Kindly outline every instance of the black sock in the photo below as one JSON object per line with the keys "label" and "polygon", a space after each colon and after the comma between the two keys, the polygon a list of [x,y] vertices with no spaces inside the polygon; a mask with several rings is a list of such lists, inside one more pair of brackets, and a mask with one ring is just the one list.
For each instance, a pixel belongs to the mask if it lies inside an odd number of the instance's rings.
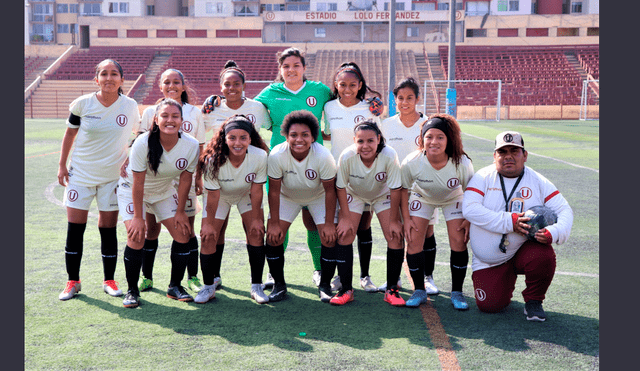
{"label": "black sock", "polygon": [[452,278],[452,291],[462,291],[462,289],[467,270],[467,266],[469,259],[469,254],[467,249],[461,252],[451,251],[450,262],[450,266]]}
{"label": "black sock", "polygon": [[189,244],[190,253],[187,266],[188,277],[197,276],[198,270],[198,241],[196,236],[190,237]]}
{"label": "black sock", "polygon": [[424,275],[432,275],[434,270],[436,254],[436,245],[435,234],[430,237],[427,237],[424,242],[423,248],[424,262]]}
{"label": "black sock", "polygon": [[268,244],[265,247],[265,254],[269,269],[275,283],[285,284],[284,274],[283,270],[285,261],[284,254],[284,246],[281,244],[276,246],[272,246]]}
{"label": "black sock", "polygon": [[216,247],[216,252],[212,255],[214,255],[213,270],[214,277],[220,277],[220,270],[222,257],[224,250],[225,244],[223,243],[221,244],[217,244]]}
{"label": "black sock", "polygon": [[404,249],[392,249],[388,247],[387,250],[387,289],[389,289],[393,286],[396,286],[402,269],[402,264],[404,260]]}
{"label": "black sock", "polygon": [[118,250],[117,241],[116,226],[111,228],[99,228],[99,231],[101,239],[101,250],[104,275],[104,280],[113,280],[117,264],[117,256]]}
{"label": "black sock", "polygon": [[336,244],[334,248],[336,251],[336,261],[338,274],[342,285],[342,292],[347,291],[353,288],[352,284],[353,278],[353,244],[345,245]]}
{"label": "black sock", "polygon": [[407,263],[414,286],[414,290],[425,290],[424,283],[424,253],[420,252],[416,254],[407,254],[406,259],[407,259]]}
{"label": "black sock", "polygon": [[180,243],[174,240],[171,247],[171,277],[169,287],[180,286],[185,272],[190,252],[188,243]]}
{"label": "black sock", "polygon": [[200,253],[200,258],[201,268],[203,280],[204,285],[213,285],[214,280],[213,267],[212,269],[214,258],[214,254],[206,254]]}
{"label": "black sock", "polygon": [[153,278],[153,268],[156,254],[158,246],[158,239],[150,240],[145,239],[143,248],[142,261],[142,275],[146,278],[152,280]]}
{"label": "black sock", "polygon": [[86,223],[74,223],[68,222],[68,226],[65,250],[65,262],[68,275],[68,280],[79,281],[79,274],[83,251],[83,238],[86,227]]}
{"label": "black sock", "polygon": [[247,244],[247,250],[248,254],[251,273],[251,280],[252,284],[258,284],[262,283],[262,278],[265,261],[265,252],[263,246],[254,246]]}
{"label": "black sock", "polygon": [[135,292],[139,292],[137,284],[138,282],[143,256],[143,250],[135,250],[127,245],[124,251],[124,262],[126,277],[128,285],[128,289]]}
{"label": "black sock", "polygon": [[337,264],[336,259],[337,254],[336,247],[329,247],[322,245],[321,248],[321,257],[320,261],[321,269],[321,276],[320,285],[326,286],[330,284],[333,277],[335,273]]}
{"label": "black sock", "polygon": [[372,231],[370,226],[367,230],[357,230],[357,246],[359,257],[359,261],[361,272],[360,277],[362,278],[370,275],[369,273],[369,269],[372,252]]}

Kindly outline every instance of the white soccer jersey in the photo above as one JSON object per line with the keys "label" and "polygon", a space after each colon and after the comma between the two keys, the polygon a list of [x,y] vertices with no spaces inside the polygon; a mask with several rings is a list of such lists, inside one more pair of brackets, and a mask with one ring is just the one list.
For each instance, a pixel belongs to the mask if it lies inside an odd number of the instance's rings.
{"label": "white soccer jersey", "polygon": [[381,130],[386,140],[386,144],[395,149],[400,163],[402,163],[407,156],[418,148],[418,142],[420,135],[420,127],[423,122],[428,120],[428,116],[421,115],[417,121],[410,127],[406,127],[400,120],[399,113],[382,121]]}
{"label": "white soccer jersey", "polygon": [[152,171],[148,162],[148,143],[149,131],[137,137],[131,149],[129,157],[130,161],[127,167],[127,179],[133,180],[132,172],[142,172],[146,171],[144,191],[144,201],[150,203],[156,202],[172,196],[174,191],[173,180],[178,179],[183,171],[194,172],[198,161],[199,153],[199,144],[197,140],[188,134],[182,133],[176,145],[169,151],[164,150],[161,157],[157,175]]}
{"label": "white soccer jersey", "polygon": [[442,169],[436,170],[432,167],[424,152],[417,150],[407,156],[401,165],[402,183],[402,187],[419,194],[424,202],[431,205],[443,205],[463,195],[464,190],[474,173],[472,162],[467,156],[463,156],[457,169],[451,158]]}
{"label": "white soccer jersey", "polygon": [[337,98],[326,103],[324,107],[325,134],[331,135],[331,152],[334,158],[337,162],[340,155],[345,149],[354,143],[354,134],[353,129],[358,122],[370,118],[374,118],[379,127],[381,126],[380,118],[372,114],[369,109],[369,103],[362,101],[351,107],[347,107],[341,104]]}
{"label": "white soccer jersey", "polygon": [[301,161],[297,161],[291,154],[288,142],[284,142],[273,147],[268,157],[268,177],[276,179],[281,179],[281,194],[295,202],[304,203],[323,197],[325,192],[322,183],[323,180],[330,180],[336,177],[337,170],[335,161],[329,150],[322,145],[315,142],[312,143],[309,153],[306,158]]}
{"label": "white soccer jersey", "polygon": [[[182,107],[183,123],[182,121],[181,131],[190,135],[198,140],[200,144],[204,144],[206,140],[205,136],[206,132],[204,118],[204,116],[199,108],[185,102]],[[157,104],[146,108],[143,113],[140,126],[143,131],[150,131],[153,125],[153,118],[156,112]]]}
{"label": "white soccer jersey", "polygon": [[[473,252],[473,258],[472,267],[473,271],[500,265],[511,259],[526,240],[526,237],[514,232],[511,212],[505,212],[505,201],[499,176],[494,165],[490,165],[478,171],[471,179],[466,189],[463,200],[463,216],[471,222],[470,231],[470,246]],[[524,175],[514,193],[514,197],[524,198],[524,205],[522,210],[527,210],[533,206],[544,205],[555,211],[558,217],[557,223],[546,228],[551,234],[553,238],[553,243],[562,244],[568,239],[573,224],[573,212],[568,203],[553,184],[543,176],[526,166]],[[508,196],[515,184],[517,178],[504,178],[506,192]],[[499,245],[503,234],[507,234],[507,239],[509,243],[506,247],[506,253],[500,252]]]}
{"label": "white soccer jersey", "polygon": [[262,184],[267,182],[267,160],[268,156],[267,152],[260,148],[250,145],[243,161],[237,168],[232,165],[228,159],[220,168],[216,179],[212,179],[209,174],[209,169],[205,170],[204,178],[204,188],[211,191],[220,190],[220,198],[226,200],[231,204],[235,204],[244,196],[249,193],[253,183]]}
{"label": "white soccer jersey", "polygon": [[67,127],[78,130],[69,166],[69,175],[75,185],[89,187],[119,179],[120,168],[126,159],[128,142],[132,133],[138,130],[140,117],[136,101],[124,95],[120,95],[116,101],[111,106],[106,107],[99,102],[95,93],[80,96],[69,105],[70,113],[80,117],[80,125],[73,125],[67,119]]}
{"label": "white soccer jersey", "polygon": [[241,107],[235,110],[228,107],[225,99],[221,102],[220,106],[215,108],[213,112],[204,115],[204,119],[206,131],[213,129],[214,133],[218,132],[223,123],[230,117],[237,114],[242,114],[248,117],[254,125],[255,128],[258,133],[261,127],[267,128],[271,127],[271,119],[267,110],[263,104],[254,100],[246,98]]}
{"label": "white soccer jersey", "polygon": [[394,149],[386,145],[375,159],[371,167],[366,167],[357,153],[355,143],[345,149],[339,158],[338,165],[338,171],[336,183],[336,187],[342,189],[346,188],[348,193],[354,194],[365,201],[370,203],[375,199],[389,193],[391,189],[397,189],[401,187],[401,179],[397,156]]}

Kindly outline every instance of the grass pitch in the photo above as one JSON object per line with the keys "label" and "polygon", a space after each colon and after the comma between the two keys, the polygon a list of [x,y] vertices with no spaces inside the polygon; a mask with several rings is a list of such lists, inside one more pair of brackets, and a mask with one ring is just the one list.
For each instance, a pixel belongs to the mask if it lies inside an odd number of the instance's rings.
{"label": "grass pitch", "polygon": [[[303,225],[299,219],[292,224],[289,246],[285,254],[289,299],[261,306],[250,299],[249,264],[237,210],[231,213],[221,272],[224,287],[216,293],[216,299],[204,305],[172,301],[164,295],[170,272],[170,235],[162,232],[154,270],[155,289],[142,295],[140,308],[124,309],[121,298],[112,298],[102,291],[102,267],[95,209],[91,210],[84,241],[84,254],[81,268],[82,290],[75,298],[62,303],[57,298],[65,283],[64,250],[66,231],[66,213],[61,203],[63,190],[56,182],[58,152],[65,127],[63,120],[25,120],[24,175],[24,368],[28,370],[184,370],[214,369],[233,370],[304,369],[327,370],[429,370],[450,369],[442,357],[443,335],[430,330],[420,309],[394,308],[382,301],[382,294],[367,294],[358,287],[359,259],[354,260],[355,301],[341,308],[321,303],[311,280],[313,268]],[[431,298],[429,305],[436,313],[456,362],[452,367],[467,370],[590,370],[599,368],[599,121],[504,121],[461,123],[464,145],[477,170],[491,163],[495,134],[508,129],[522,132],[529,155],[528,165],[554,182],[573,207],[575,218],[571,237],[565,245],[556,246],[557,272],[544,304],[549,318],[543,324],[525,321],[521,292],[524,278],[519,276],[512,304],[501,314],[480,314],[474,302],[470,268],[463,290],[471,307],[468,312],[455,312],[450,303],[449,247],[444,222],[435,225],[438,248],[434,276],[442,294]],[[386,277],[384,240],[376,218],[372,221],[374,242],[370,273],[375,284],[382,284]],[[126,236],[123,223],[118,224],[119,256],[116,278],[126,290],[122,257]],[[410,296],[410,278],[403,272],[403,297]],[[199,233],[200,214],[195,223]]]}

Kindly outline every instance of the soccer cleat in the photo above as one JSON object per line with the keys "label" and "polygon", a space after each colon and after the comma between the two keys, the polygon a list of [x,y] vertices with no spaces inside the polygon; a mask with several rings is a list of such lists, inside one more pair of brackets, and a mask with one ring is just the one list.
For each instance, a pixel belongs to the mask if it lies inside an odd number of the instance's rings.
{"label": "soccer cleat", "polygon": [[354,300],[354,291],[353,289],[342,292],[342,290],[335,295],[335,296],[331,298],[330,303],[330,304],[335,305],[343,305],[348,303]]}
{"label": "soccer cleat", "polygon": [[271,292],[268,296],[269,301],[272,302],[276,302],[285,299],[287,292],[287,288],[285,283],[274,283],[273,288]]}
{"label": "soccer cleat", "polygon": [[425,290],[421,290],[419,289],[414,291],[414,292],[406,302],[406,306],[409,307],[417,307],[421,305],[419,304],[426,303],[428,300],[428,296]]}
{"label": "soccer cleat", "polygon": [[397,287],[392,287],[392,288],[386,291],[385,290],[384,301],[394,306],[405,306],[405,301],[399,294]]}
{"label": "soccer cleat", "polygon": [[321,301],[326,303],[330,302],[331,299],[333,295],[332,292],[331,288],[328,286],[319,285],[321,286],[318,286],[318,293]]}
{"label": "soccer cleat", "polygon": [[251,298],[255,300],[257,303],[262,304],[269,302],[269,298],[264,292],[262,288],[262,284],[252,284],[251,287]]}
{"label": "soccer cleat", "polygon": [[139,291],[136,291],[129,289],[126,294],[123,300],[123,306],[127,308],[134,308],[139,306],[139,298],[140,294]]}
{"label": "soccer cleat", "polygon": [[193,302],[200,303],[205,303],[214,298],[215,298],[215,291],[216,289],[214,284],[210,285],[205,285],[201,288]]}
{"label": "soccer cleat", "polygon": [[435,284],[433,279],[433,275],[425,275],[424,280],[425,291],[430,295],[437,295],[439,294],[439,290]]}
{"label": "soccer cleat", "polygon": [[186,302],[190,302],[194,300],[192,296],[187,293],[181,285],[170,287],[169,286],[167,293],[167,297],[168,297],[175,300]]}
{"label": "soccer cleat", "polygon": [[370,276],[366,276],[361,278],[360,279],[360,283],[362,288],[367,292],[377,292],[379,288],[375,286],[372,282]]}
{"label": "soccer cleat", "polygon": [[112,296],[117,297],[122,296],[123,294],[121,290],[118,286],[120,284],[116,281],[112,280],[105,280],[107,281],[103,281],[103,290],[108,294]]}
{"label": "soccer cleat", "polygon": [[[382,292],[386,292],[387,290],[387,281],[380,286],[378,287],[378,291]],[[397,286],[398,289],[400,289],[402,288],[402,284],[401,279],[399,276],[396,287]]]}
{"label": "soccer cleat", "polygon": [[342,284],[339,276],[335,276],[332,282],[331,283],[331,290],[334,291],[338,291],[342,289]]}
{"label": "soccer cleat", "polygon": [[65,289],[59,295],[59,299],[62,300],[66,300],[70,299],[74,296],[80,291],[81,291],[81,283],[82,282],[78,281],[68,280],[70,281],[67,281]]}
{"label": "soccer cleat", "polygon": [[219,276],[214,278],[214,282],[213,284],[217,290],[221,289],[222,285],[221,277]]}
{"label": "soccer cleat", "polygon": [[147,291],[152,289],[153,287],[153,281],[143,276],[141,276],[138,285],[138,287],[141,292]]}
{"label": "soccer cleat", "polygon": [[537,300],[531,300],[525,303],[524,313],[527,317],[527,320],[532,321],[537,321],[542,322],[546,320],[546,314],[542,307],[542,302]]}
{"label": "soccer cleat", "polygon": [[[203,285],[197,276],[193,276],[188,279],[187,284],[188,288],[193,291],[195,292],[199,292],[203,287]],[[214,283],[215,285],[215,280]]]}
{"label": "soccer cleat", "polygon": [[458,310],[467,310],[469,307],[464,296],[461,291],[452,291],[451,294],[451,301],[454,308]]}
{"label": "soccer cleat", "polygon": [[313,282],[317,288],[320,284],[321,278],[321,272],[320,270],[316,270],[313,272],[313,276],[312,278]]}
{"label": "soccer cleat", "polygon": [[274,284],[274,280],[270,273],[267,273],[267,278],[265,282],[262,285],[263,290],[268,288],[272,288]]}

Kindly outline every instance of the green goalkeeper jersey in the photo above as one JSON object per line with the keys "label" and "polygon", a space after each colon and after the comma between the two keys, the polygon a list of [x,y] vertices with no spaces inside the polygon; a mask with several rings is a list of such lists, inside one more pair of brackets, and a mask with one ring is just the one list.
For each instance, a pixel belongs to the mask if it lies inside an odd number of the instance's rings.
{"label": "green goalkeeper jersey", "polygon": [[[273,83],[266,87],[253,99],[265,105],[269,112],[272,123],[271,129],[272,135],[270,143],[271,148],[285,141],[285,139],[280,132],[280,126],[285,116],[292,111],[301,110],[308,110],[318,119],[319,125],[322,120],[323,107],[330,98],[331,92],[329,88],[321,82],[306,80],[303,88],[296,93],[294,93],[287,89],[282,82],[278,83]],[[316,140],[319,144],[323,144],[322,133],[321,126]]]}

